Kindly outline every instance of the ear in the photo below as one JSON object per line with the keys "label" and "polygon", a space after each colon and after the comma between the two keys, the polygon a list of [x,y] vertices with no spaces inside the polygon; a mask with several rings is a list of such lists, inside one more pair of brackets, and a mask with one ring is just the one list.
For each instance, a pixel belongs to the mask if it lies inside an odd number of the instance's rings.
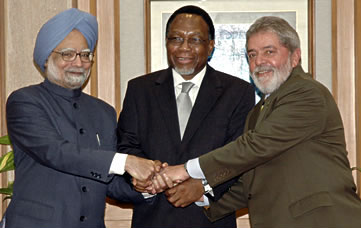
{"label": "ear", "polygon": [[214,54],[213,53],[215,42],[214,40],[210,40],[209,42],[208,49],[208,57],[210,57]]}
{"label": "ear", "polygon": [[294,51],[291,56],[291,64],[292,68],[297,67],[295,66],[299,65],[301,58],[301,52],[300,48],[298,48],[295,50]]}

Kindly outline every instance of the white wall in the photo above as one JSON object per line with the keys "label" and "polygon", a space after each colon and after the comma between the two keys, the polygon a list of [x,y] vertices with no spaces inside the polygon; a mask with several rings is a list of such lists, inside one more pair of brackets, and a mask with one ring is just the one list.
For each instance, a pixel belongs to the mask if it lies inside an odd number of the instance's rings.
{"label": "white wall", "polygon": [[120,63],[121,85],[121,100],[123,101],[125,93],[128,80],[137,76],[141,75],[145,73],[145,43],[144,39],[145,35],[144,28],[144,0],[120,0]]}
{"label": "white wall", "polygon": [[331,31],[332,17],[331,0],[315,0],[315,28],[316,32],[315,36],[316,42],[315,52],[316,60],[315,68],[316,68],[315,78],[322,83],[332,92],[332,29]]}

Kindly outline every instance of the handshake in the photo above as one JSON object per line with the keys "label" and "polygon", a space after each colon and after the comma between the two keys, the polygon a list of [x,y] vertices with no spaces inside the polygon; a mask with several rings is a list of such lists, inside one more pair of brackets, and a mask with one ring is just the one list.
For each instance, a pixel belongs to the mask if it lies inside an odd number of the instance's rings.
{"label": "handshake", "polygon": [[202,182],[200,179],[194,179],[189,176],[183,164],[182,165],[170,166],[166,163],[162,163],[158,160],[154,161],[138,157],[132,155],[128,155],[125,166],[125,170],[133,177],[132,182],[134,189],[138,191],[138,192],[154,194],[164,192],[169,202],[177,207],[184,207],[196,201],[203,201],[203,196],[204,190]]}

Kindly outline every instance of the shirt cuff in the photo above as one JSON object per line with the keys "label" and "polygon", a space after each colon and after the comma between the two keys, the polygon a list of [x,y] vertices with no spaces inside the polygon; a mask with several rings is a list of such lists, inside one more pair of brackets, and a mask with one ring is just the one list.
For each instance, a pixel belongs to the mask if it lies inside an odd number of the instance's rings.
{"label": "shirt cuff", "polygon": [[156,194],[144,193],[140,193],[143,195],[144,199],[146,199],[156,196]]}
{"label": "shirt cuff", "polygon": [[115,155],[113,159],[109,170],[109,174],[114,174],[123,175],[125,172],[125,165],[128,154],[119,153],[115,153]]}
{"label": "shirt cuff", "polygon": [[202,170],[201,169],[199,162],[199,158],[189,160],[186,164],[186,169],[188,173],[190,176],[191,177],[195,179],[205,179],[205,176]]}
{"label": "shirt cuff", "polygon": [[207,196],[203,195],[203,201],[204,202],[200,201],[195,202],[196,205],[200,207],[209,206],[210,204],[209,205],[209,200]]}

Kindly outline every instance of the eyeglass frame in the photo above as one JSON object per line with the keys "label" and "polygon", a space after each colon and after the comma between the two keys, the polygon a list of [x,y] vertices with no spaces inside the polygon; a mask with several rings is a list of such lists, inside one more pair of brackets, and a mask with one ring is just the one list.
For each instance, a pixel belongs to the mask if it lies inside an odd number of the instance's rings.
{"label": "eyeglass frame", "polygon": [[[209,39],[203,39],[198,37],[194,37],[184,38],[180,36],[169,36],[171,37],[167,37],[167,41],[171,43],[172,45],[176,46],[180,46],[187,40],[188,45],[192,47],[196,47],[207,41],[209,41]],[[189,42],[192,41],[193,39],[193,41],[198,40],[198,42]],[[176,40],[179,39],[179,41]]]}
{"label": "eyeglass frame", "polygon": [[[68,62],[72,62],[76,60],[76,59],[78,55],[81,61],[81,62],[86,63],[90,63],[92,62],[94,57],[94,53],[89,50],[91,49],[85,49],[78,52],[74,49],[70,48],[66,49],[64,49],[59,51],[55,50],[52,51],[53,53],[60,54],[62,58],[63,61]],[[75,52],[75,54],[72,60],[68,60],[64,59],[64,53],[67,52]],[[89,61],[84,61],[82,58],[81,54],[85,54],[83,53],[89,53]]]}

